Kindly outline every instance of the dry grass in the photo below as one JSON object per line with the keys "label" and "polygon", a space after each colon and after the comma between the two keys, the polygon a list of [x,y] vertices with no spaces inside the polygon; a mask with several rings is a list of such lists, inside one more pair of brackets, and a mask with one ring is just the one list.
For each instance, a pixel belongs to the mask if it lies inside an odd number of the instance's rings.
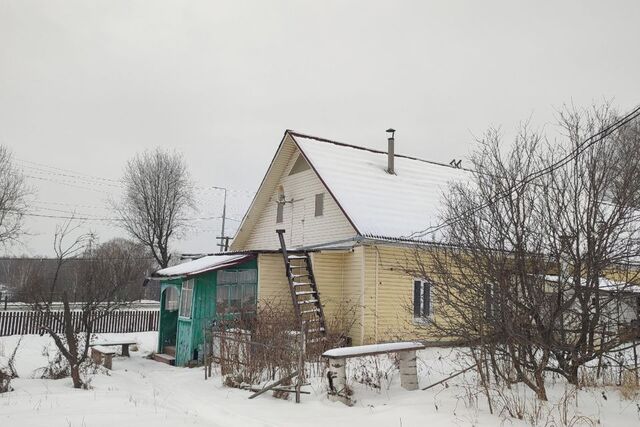
{"label": "dry grass", "polygon": [[619,393],[624,400],[637,400],[640,396],[640,386],[638,383],[635,372],[631,371],[626,371],[622,374],[622,378],[620,386],[618,388]]}

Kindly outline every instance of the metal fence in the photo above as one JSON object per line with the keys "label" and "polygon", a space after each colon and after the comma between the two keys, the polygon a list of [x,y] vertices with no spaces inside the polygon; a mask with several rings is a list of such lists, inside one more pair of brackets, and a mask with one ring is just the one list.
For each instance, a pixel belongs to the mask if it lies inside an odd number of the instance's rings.
{"label": "metal fence", "polygon": [[[110,311],[105,313],[97,313],[93,333],[119,333],[153,331],[158,331],[159,315],[159,310],[135,310],[126,309]],[[63,324],[55,318],[62,318],[62,311],[53,311],[47,320],[44,313],[36,311],[0,311],[0,336],[40,333],[44,322],[57,332],[61,333]],[[72,313],[72,322],[79,331],[83,331],[82,320],[82,311],[75,309]]]}

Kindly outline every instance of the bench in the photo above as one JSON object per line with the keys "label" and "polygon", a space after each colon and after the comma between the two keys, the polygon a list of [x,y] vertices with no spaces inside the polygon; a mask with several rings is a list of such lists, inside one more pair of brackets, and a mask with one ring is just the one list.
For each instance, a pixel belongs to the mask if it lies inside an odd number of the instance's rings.
{"label": "bench", "polygon": [[130,340],[103,341],[102,341],[98,340],[90,344],[91,347],[98,346],[108,347],[111,346],[121,346],[121,355],[128,357],[130,356],[129,349],[129,345],[136,345],[137,343],[136,341]]}
{"label": "bench", "polygon": [[375,344],[331,349],[324,352],[322,356],[329,360],[329,369],[327,373],[327,378],[329,382],[329,400],[340,401],[348,405],[351,403],[350,398],[346,390],[346,359],[355,357],[372,356],[384,354],[397,353],[399,357],[399,366],[401,382],[401,386],[407,390],[418,390],[418,384],[416,358],[416,351],[427,347],[419,342],[398,342],[394,343]]}
{"label": "bench", "polygon": [[91,357],[93,361],[97,364],[102,364],[106,368],[112,370],[112,359],[116,352],[116,351],[107,347],[99,345],[93,345],[91,348]]}

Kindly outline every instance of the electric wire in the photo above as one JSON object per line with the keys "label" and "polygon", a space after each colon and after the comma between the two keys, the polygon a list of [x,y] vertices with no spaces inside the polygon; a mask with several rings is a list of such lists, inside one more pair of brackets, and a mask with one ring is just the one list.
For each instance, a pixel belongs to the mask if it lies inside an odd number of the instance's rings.
{"label": "electric wire", "polygon": [[443,229],[451,226],[465,219],[479,211],[492,205],[503,198],[506,198],[519,188],[555,170],[568,164],[590,147],[603,140],[612,133],[634,120],[640,117],[640,105],[629,113],[587,138],[576,146],[572,151],[557,161],[546,167],[532,173],[525,177],[521,180],[498,194],[486,202],[438,225],[410,234],[409,238],[423,237],[428,234],[437,232]]}

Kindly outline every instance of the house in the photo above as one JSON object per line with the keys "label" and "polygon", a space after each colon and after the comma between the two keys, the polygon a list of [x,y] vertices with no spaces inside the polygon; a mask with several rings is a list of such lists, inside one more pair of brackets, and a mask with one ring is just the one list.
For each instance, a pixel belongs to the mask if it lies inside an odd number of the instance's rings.
{"label": "house", "polygon": [[425,318],[434,315],[435,308],[430,297],[430,284],[405,274],[402,267],[411,255],[415,243],[429,243],[440,237],[424,231],[437,224],[442,195],[450,182],[469,178],[469,172],[458,167],[395,154],[395,139],[390,135],[387,152],[352,145],[290,131],[286,131],[254,199],[247,212],[231,245],[231,251],[249,251],[257,253],[258,283],[258,300],[289,298],[288,283],[278,241],[276,229],[284,229],[287,247],[309,251],[326,317],[331,319],[355,312],[355,319],[349,331],[353,344],[361,344],[415,337]]}
{"label": "house", "polygon": [[[395,154],[393,137],[388,138],[389,152],[356,146],[287,130],[230,247],[230,255],[212,256],[158,271],[155,276],[162,279],[163,306],[159,350],[177,342],[177,364],[184,364],[187,348],[191,358],[198,345],[199,323],[212,319],[221,310],[211,306],[213,301],[221,302],[213,289],[228,269],[251,269],[257,273],[256,301],[291,301],[289,286],[276,230],[283,229],[287,249],[309,252],[325,318],[335,321],[345,320],[350,326],[347,332],[354,344],[361,344],[415,337],[425,318],[434,315],[435,308],[430,296],[430,284],[403,273],[402,267],[416,242],[423,243],[436,239],[436,235],[420,233],[437,223],[441,195],[450,181],[466,178],[468,172],[458,167]],[[191,320],[177,314],[177,292],[182,288],[194,293]],[[189,344],[183,341],[187,324],[191,325]],[[194,291],[184,285],[194,279]],[[168,325],[177,324],[177,333]],[[229,262],[228,256],[240,257]],[[196,308],[205,303],[207,308]],[[207,267],[199,270],[200,263]]]}

